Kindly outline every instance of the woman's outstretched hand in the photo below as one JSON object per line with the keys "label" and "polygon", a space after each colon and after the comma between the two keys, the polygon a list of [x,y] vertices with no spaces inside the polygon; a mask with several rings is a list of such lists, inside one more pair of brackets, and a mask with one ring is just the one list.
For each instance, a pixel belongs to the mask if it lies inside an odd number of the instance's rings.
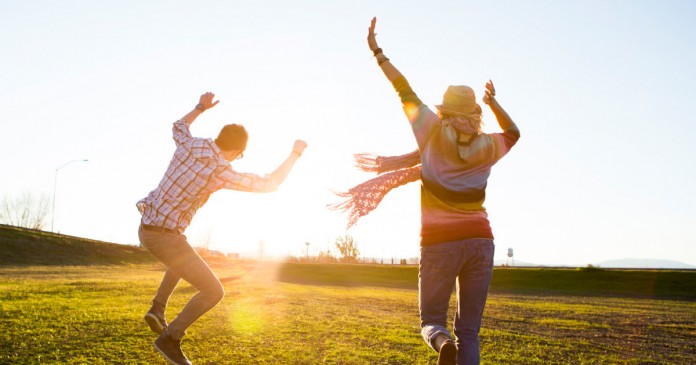
{"label": "woman's outstretched hand", "polygon": [[488,105],[494,100],[495,96],[495,89],[492,81],[490,80],[486,83],[485,88],[486,86],[485,94],[483,97],[483,102]]}
{"label": "woman's outstretched hand", "polygon": [[376,39],[376,35],[374,31],[375,29],[376,21],[376,17],[373,17],[371,24],[368,30],[368,38],[367,36],[368,45],[371,51],[374,52],[378,47]]}

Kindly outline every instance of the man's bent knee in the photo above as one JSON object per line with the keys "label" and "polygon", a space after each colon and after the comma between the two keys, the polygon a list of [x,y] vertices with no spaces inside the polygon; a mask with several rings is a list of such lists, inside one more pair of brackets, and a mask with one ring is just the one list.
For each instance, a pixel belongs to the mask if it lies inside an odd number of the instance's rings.
{"label": "man's bent knee", "polygon": [[215,283],[217,284],[211,286],[206,292],[205,294],[211,304],[211,305],[215,305],[220,302],[223,298],[225,294],[224,288],[220,282]]}

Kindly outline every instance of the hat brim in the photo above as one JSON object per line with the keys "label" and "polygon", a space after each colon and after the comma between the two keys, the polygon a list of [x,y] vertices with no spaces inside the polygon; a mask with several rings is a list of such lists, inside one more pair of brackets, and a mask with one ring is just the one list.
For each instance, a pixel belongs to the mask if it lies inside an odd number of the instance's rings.
{"label": "hat brim", "polygon": [[435,105],[436,108],[443,114],[457,116],[461,116],[470,117],[475,114],[477,114],[476,112],[470,113],[466,113],[445,108],[441,105]]}

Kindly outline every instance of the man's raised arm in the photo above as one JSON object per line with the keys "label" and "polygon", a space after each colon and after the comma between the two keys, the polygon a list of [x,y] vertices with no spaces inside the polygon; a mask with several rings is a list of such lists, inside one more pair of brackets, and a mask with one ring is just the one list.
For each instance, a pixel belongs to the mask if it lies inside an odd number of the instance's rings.
{"label": "man's raised arm", "polygon": [[195,120],[202,112],[215,106],[220,100],[213,101],[215,94],[211,92],[207,92],[200,96],[199,103],[195,106],[196,107],[183,117],[180,119],[191,125]]}

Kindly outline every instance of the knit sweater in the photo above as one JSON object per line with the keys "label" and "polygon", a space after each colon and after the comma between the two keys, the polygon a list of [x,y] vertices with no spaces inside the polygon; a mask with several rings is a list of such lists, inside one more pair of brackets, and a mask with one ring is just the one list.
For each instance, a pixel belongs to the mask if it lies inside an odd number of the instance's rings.
{"label": "knit sweater", "polygon": [[425,246],[469,238],[494,238],[484,205],[486,185],[492,166],[508,152],[521,136],[516,128],[497,133],[484,133],[473,136],[461,135],[450,125],[441,122],[440,118],[419,99],[403,76],[392,82],[401,99],[404,110],[409,120],[420,151],[422,164],[421,173],[421,245]]}

